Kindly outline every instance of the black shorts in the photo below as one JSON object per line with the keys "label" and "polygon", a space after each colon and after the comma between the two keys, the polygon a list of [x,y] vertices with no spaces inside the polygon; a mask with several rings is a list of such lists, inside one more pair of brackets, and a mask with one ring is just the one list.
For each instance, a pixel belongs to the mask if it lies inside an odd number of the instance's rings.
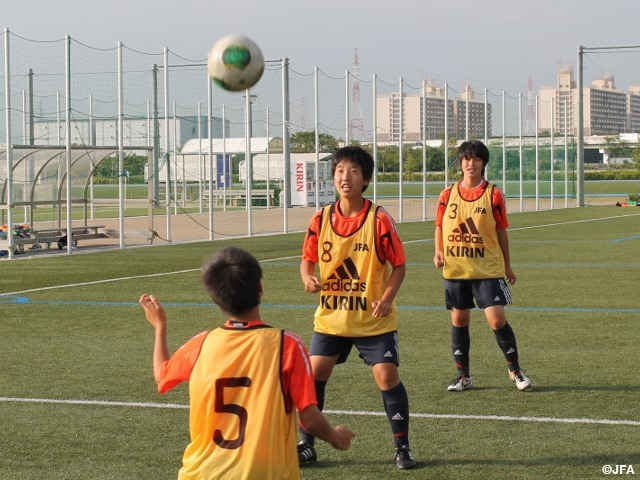
{"label": "black shorts", "polygon": [[491,306],[500,305],[506,305],[512,303],[510,290],[506,281],[502,278],[496,278],[492,279],[462,280],[449,280],[445,279],[445,304],[447,309],[455,308],[459,310],[474,309],[477,303],[477,308],[484,309]]}
{"label": "black shorts", "polygon": [[371,366],[381,363],[394,363],[399,366],[399,349],[397,332],[395,331],[379,335],[367,337],[344,337],[315,332],[313,333],[309,350],[310,356],[333,356],[338,355],[337,364],[344,363],[347,359],[353,346],[358,350],[360,358],[362,358],[365,364]]}

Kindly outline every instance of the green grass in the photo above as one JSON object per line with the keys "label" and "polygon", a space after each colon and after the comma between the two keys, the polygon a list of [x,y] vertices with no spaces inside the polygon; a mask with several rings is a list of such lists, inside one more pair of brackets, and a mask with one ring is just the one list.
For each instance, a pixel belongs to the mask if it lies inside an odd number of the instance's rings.
{"label": "green grass", "polygon": [[[433,222],[404,223],[398,226],[406,247],[409,271],[398,297],[400,316],[401,375],[409,393],[412,415],[411,444],[420,465],[412,472],[399,472],[392,462],[392,441],[379,394],[369,370],[353,353],[346,364],[337,368],[328,386],[326,409],[333,424],[344,423],[359,432],[351,451],[339,452],[320,442],[318,465],[303,469],[302,479],[538,479],[542,478],[599,479],[603,465],[631,464],[640,473],[640,409],[637,371],[639,302],[637,293],[640,243],[640,208],[587,207],[510,215],[511,262],[519,281],[512,287],[514,302],[507,312],[517,335],[522,364],[534,382],[531,392],[519,392],[508,379],[504,361],[481,312],[474,312],[472,324],[472,368],[476,389],[459,394],[446,393],[446,385],[455,375],[449,347],[449,318],[443,306],[442,273],[433,267]],[[4,361],[0,383],[0,423],[2,427],[0,479],[174,479],[188,438],[188,409],[164,407],[188,404],[186,384],[163,396],[155,392],[151,363],[153,334],[136,302],[141,292],[154,292],[166,306],[170,316],[169,343],[172,351],[193,335],[224,320],[200,287],[199,267],[211,251],[231,242],[248,249],[265,263],[263,316],[269,323],[291,329],[309,342],[316,296],[304,294],[297,272],[302,234],[237,240],[139,248],[98,253],[21,258],[0,262],[0,346]]]}

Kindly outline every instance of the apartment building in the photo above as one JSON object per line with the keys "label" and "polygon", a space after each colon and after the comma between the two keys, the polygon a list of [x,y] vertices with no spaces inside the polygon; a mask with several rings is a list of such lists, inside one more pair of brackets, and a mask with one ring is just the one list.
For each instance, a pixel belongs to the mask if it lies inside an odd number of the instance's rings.
{"label": "apartment building", "polygon": [[455,136],[460,139],[484,137],[486,122],[489,137],[491,134],[491,104],[485,104],[484,99],[477,99],[472,89],[465,87],[460,93],[458,98],[448,98],[444,88],[439,88],[434,85],[426,84],[418,95],[403,95],[401,103],[399,93],[395,92],[388,96],[378,96],[376,100],[377,139],[381,142],[398,143],[401,137],[404,142],[419,142],[423,140],[436,140],[443,137],[446,122],[449,136]]}
{"label": "apartment building", "polygon": [[[627,132],[640,133],[640,87],[631,87],[627,93],[616,88],[613,74],[605,74],[600,79],[593,81],[589,87],[583,88],[582,96],[583,100],[583,127],[585,136],[599,136],[616,135]],[[540,89],[538,93],[538,132],[548,132],[552,131],[556,134],[561,134],[577,135],[577,129],[579,93],[571,66],[562,66],[559,71],[556,87],[545,87]]]}

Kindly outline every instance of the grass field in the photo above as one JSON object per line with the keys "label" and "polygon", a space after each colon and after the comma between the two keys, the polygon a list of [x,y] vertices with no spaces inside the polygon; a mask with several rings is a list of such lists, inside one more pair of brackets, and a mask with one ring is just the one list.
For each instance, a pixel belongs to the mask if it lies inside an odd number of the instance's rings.
{"label": "grass field", "polygon": [[[399,472],[392,461],[393,445],[382,403],[369,369],[354,354],[336,370],[328,386],[326,412],[333,424],[345,423],[359,433],[349,452],[338,452],[320,442],[318,464],[302,470],[303,479],[577,479],[603,479],[603,466],[630,465],[640,476],[640,390],[636,363],[639,349],[640,208],[588,207],[510,215],[511,262],[519,281],[512,287],[514,305],[508,308],[509,319],[517,335],[522,365],[534,382],[531,392],[519,392],[509,380],[501,353],[480,311],[473,314],[471,359],[475,390],[450,394],[445,387],[456,374],[450,354],[448,313],[443,309],[442,274],[433,267],[433,222],[400,224],[399,229],[406,246],[408,273],[398,297],[400,316],[401,375],[409,394],[412,414],[411,444],[419,465],[414,471]],[[224,319],[199,286],[199,267],[211,251],[230,243],[246,248],[263,261],[265,293],[262,313],[266,322],[298,332],[307,343],[312,333],[312,317],[317,298],[303,293],[298,273],[301,233],[270,237],[141,248],[96,253],[34,257],[0,262],[0,349],[4,363],[0,377],[0,478],[9,480],[36,479],[175,479],[188,438],[187,385],[183,385],[164,396],[156,393],[151,364],[153,335],[136,300],[143,291],[156,294],[169,311],[169,343],[172,351],[196,333],[220,324]]]}

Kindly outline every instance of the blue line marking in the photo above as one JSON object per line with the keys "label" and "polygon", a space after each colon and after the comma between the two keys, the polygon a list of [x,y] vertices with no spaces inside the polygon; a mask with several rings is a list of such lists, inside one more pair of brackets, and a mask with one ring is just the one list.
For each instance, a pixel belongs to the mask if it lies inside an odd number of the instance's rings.
{"label": "blue line marking", "polygon": [[617,243],[625,241],[640,239],[640,235],[636,235],[634,236],[628,237],[611,240],[612,243]]}
{"label": "blue line marking", "polygon": [[[26,297],[4,297],[0,295],[0,303],[7,303],[41,305],[67,306],[71,305],[84,306],[139,307],[138,302],[112,302],[102,301],[98,302],[88,301],[33,301]],[[607,313],[630,314],[640,314],[640,309],[634,308],[623,308],[619,309],[605,308],[595,308],[581,307],[577,308],[557,307],[522,307],[508,306],[508,311],[553,312],[564,312],[571,313],[575,312],[588,313]],[[261,308],[268,309],[300,309],[315,310],[318,304],[261,304]],[[398,305],[397,309],[401,311],[439,311],[446,312],[444,305],[440,306],[416,305]],[[216,305],[212,303],[180,302],[163,302],[164,307],[181,307],[208,308]],[[10,301],[2,302],[3,299]]]}

